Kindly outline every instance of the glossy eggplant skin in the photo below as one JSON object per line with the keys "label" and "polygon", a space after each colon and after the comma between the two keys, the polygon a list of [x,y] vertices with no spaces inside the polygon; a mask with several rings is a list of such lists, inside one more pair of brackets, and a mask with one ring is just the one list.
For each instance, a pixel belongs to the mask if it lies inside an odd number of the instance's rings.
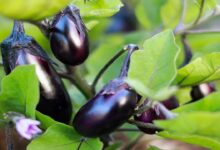
{"label": "glossy eggplant skin", "polygon": [[215,91],[215,88],[213,84],[209,83],[205,83],[195,86],[193,86],[191,91],[190,93],[192,100],[189,102],[193,102],[203,98],[204,97]]}
{"label": "glossy eggplant skin", "polygon": [[21,65],[30,64],[34,64],[36,68],[36,73],[38,77],[40,84],[40,101],[38,105],[37,106],[37,110],[53,118],[58,121],[62,122],[67,123],[70,121],[71,115],[72,112],[70,99],[60,78],[52,66],[49,65],[48,62],[41,58],[28,53],[23,50],[19,50],[21,51],[18,51],[18,58],[16,62],[16,66]]}
{"label": "glossy eggplant skin", "polygon": [[93,98],[86,103],[79,111],[76,115],[73,121],[73,125],[76,130],[77,131],[84,136],[89,137],[99,137],[103,135],[109,134],[121,125],[130,118],[133,113],[136,106],[137,100],[137,95],[134,91],[130,89],[126,83],[121,81],[117,79],[114,79],[101,91]]}
{"label": "glossy eggplant skin", "polygon": [[79,14],[79,10],[77,9],[73,6],[68,6],[65,10],[57,15],[54,20],[50,29],[49,33],[49,37],[51,48],[53,52],[57,59],[58,59],[62,62],[69,65],[78,65],[84,62],[88,56],[89,54],[89,42],[87,32],[85,27],[81,19]]}
{"label": "glossy eggplant skin", "polygon": [[[36,73],[38,77],[40,84],[40,100],[37,106],[37,110],[44,114],[45,114],[60,122],[68,123],[70,120],[72,112],[71,104],[69,95],[68,95],[62,82],[60,78],[54,69],[47,61],[42,58],[38,56],[33,55],[24,50],[18,50],[17,53],[17,58],[15,66],[30,64],[34,64],[36,68]],[[12,69],[7,73],[11,73],[9,72],[14,68],[10,68]]]}
{"label": "glossy eggplant skin", "polygon": [[2,43],[1,46],[3,60],[3,64],[6,74],[9,74],[16,66],[23,65],[34,64],[36,68],[36,73],[40,83],[40,100],[37,106],[37,110],[44,114],[49,116],[58,121],[65,123],[69,123],[72,113],[72,107],[71,103],[70,98],[64,86],[62,81],[51,64],[43,50],[41,48],[32,37],[24,35],[24,31],[16,31],[19,25],[18,24],[14,27],[15,29],[11,36]]}
{"label": "glossy eggplant skin", "polygon": [[[166,117],[163,113],[163,112],[160,111],[156,105],[155,107],[150,109],[139,115],[134,116],[134,118],[137,122],[138,121],[146,123],[153,123],[154,120],[162,119],[166,119]],[[172,96],[172,97],[166,100],[161,102],[161,104],[163,104],[167,109],[171,110],[176,108],[179,107],[179,104],[176,98],[174,97],[176,96]],[[158,131],[159,131],[161,130],[150,129],[139,127],[138,127],[140,130],[148,134],[154,134]],[[145,101],[146,104],[149,101]]]}

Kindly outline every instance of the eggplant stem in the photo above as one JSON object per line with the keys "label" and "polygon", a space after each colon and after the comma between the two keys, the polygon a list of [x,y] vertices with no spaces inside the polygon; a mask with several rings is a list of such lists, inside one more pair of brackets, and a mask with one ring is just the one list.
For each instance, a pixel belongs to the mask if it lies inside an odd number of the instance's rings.
{"label": "eggplant stem", "polygon": [[123,63],[122,68],[120,73],[119,78],[122,78],[127,77],[128,69],[129,69],[130,61],[131,56],[134,51],[139,49],[137,45],[133,44],[129,44],[125,46],[124,49],[125,50],[129,51],[128,52],[128,53]]}
{"label": "eggplant stem", "polygon": [[92,88],[93,93],[95,93],[95,88],[98,82],[101,77],[105,72],[111,65],[112,64],[116,61],[114,60],[117,60],[127,49],[122,48],[124,49],[121,50],[112,57],[100,70],[93,81],[91,86]]}

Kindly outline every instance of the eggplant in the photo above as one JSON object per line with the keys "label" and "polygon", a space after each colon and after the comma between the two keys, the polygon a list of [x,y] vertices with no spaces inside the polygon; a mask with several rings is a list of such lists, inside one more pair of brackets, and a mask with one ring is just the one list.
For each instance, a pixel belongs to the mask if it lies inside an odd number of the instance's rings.
{"label": "eggplant", "polygon": [[[151,108],[140,114],[134,116],[134,119],[137,121],[145,123],[153,123],[154,120],[163,119],[161,120],[168,119],[169,119],[173,117],[172,113],[167,110],[171,110],[174,109],[180,106],[175,96],[173,96],[166,100],[165,100]],[[148,134],[154,134],[159,131],[161,131],[162,130],[148,128],[138,127],[140,130]],[[148,100],[145,100],[144,105],[148,103]]]}
{"label": "eggplant", "polygon": [[127,72],[129,67],[130,57],[133,51],[137,50],[139,48],[135,45],[129,45],[126,47],[129,51],[129,52],[125,60],[122,68],[119,77],[112,80],[108,83],[90,100],[83,106],[79,110],[74,118],[73,123],[73,127],[82,135],[86,137],[98,137],[106,135],[113,131],[129,119],[132,115],[136,106],[137,100],[137,93],[129,87],[129,86],[125,81],[126,75],[127,77]]}
{"label": "eggplant", "polygon": [[16,66],[33,64],[36,68],[36,72],[40,85],[40,100],[37,106],[37,110],[44,114],[49,116],[56,120],[67,124],[70,120],[72,112],[72,107],[70,98],[67,92],[61,79],[53,67],[51,63],[52,62],[47,55],[36,41],[32,37],[25,35],[25,34],[22,22],[15,21],[13,31],[11,35],[6,39],[2,42],[1,47],[2,56],[3,60],[3,64],[6,74],[9,74]]}
{"label": "eggplant", "polygon": [[51,48],[56,58],[65,64],[74,66],[82,63],[85,61],[89,54],[89,42],[87,33],[86,28],[80,16],[79,10],[75,7],[75,6],[71,5],[67,7],[62,11],[56,15],[49,30],[49,37]]}

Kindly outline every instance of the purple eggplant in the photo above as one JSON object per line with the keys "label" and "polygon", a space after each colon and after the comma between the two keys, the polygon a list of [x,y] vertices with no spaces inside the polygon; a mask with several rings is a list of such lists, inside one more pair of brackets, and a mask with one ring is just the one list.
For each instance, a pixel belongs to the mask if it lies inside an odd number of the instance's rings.
{"label": "purple eggplant", "polygon": [[[176,96],[172,96],[172,97],[166,100],[165,100],[149,109],[141,114],[139,114],[135,116],[134,117],[135,120],[138,121],[145,123],[153,123],[154,120],[163,119],[169,119],[173,117],[173,114],[170,112],[168,111],[176,108],[180,105],[175,97]],[[154,134],[158,131],[160,131],[161,130],[145,128],[141,127],[138,127],[140,130],[148,134]],[[146,104],[148,103],[148,100],[147,100],[143,103]]]}
{"label": "purple eggplant", "polygon": [[47,55],[32,37],[25,35],[22,23],[15,21],[14,27],[11,36],[2,42],[1,47],[2,52],[3,64],[6,74],[9,74],[16,66],[32,64],[36,66],[36,73],[40,83],[40,100],[37,106],[37,110],[44,114],[49,116],[56,120],[61,122],[68,123],[70,120],[72,112],[72,108],[70,98],[64,86],[62,81],[55,70],[51,64],[51,61]]}
{"label": "purple eggplant", "polygon": [[137,100],[137,93],[131,89],[125,81],[125,77],[126,78],[129,65],[130,57],[133,51],[137,50],[139,48],[134,45],[129,45],[125,48],[128,48],[129,52],[125,60],[120,74],[118,78],[112,80],[105,86],[101,90],[98,94],[97,94],[82,107],[80,109],[77,113],[73,121],[73,125],[76,130],[77,131],[84,136],[89,137],[98,137],[109,134],[121,125],[131,117],[134,112],[136,106]]}
{"label": "purple eggplant", "polygon": [[53,52],[57,59],[58,59],[62,62],[69,65],[78,65],[84,62],[88,56],[89,54],[89,42],[87,32],[79,13],[79,11],[75,6],[71,5],[70,5],[58,14],[55,17],[49,30],[49,36],[51,48]]}

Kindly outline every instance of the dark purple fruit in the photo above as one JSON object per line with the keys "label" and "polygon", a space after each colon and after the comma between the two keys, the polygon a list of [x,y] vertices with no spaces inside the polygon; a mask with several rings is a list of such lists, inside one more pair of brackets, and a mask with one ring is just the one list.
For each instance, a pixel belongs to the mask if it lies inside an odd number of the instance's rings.
{"label": "dark purple fruit", "polygon": [[40,84],[40,100],[37,106],[37,110],[49,116],[58,121],[66,123],[70,121],[72,110],[70,98],[60,78],[50,63],[49,59],[40,46],[36,42],[33,38],[24,34],[23,25],[19,22],[15,22],[13,32],[11,36],[2,42],[1,47],[3,60],[3,64],[7,75],[17,66],[29,64],[34,64],[36,68],[36,73],[38,77]]}
{"label": "dark purple fruit", "polygon": [[205,83],[195,86],[193,86],[191,91],[190,93],[192,100],[189,102],[193,102],[203,98],[204,97],[215,91],[214,85],[210,83]]}
{"label": "dark purple fruit", "polygon": [[107,134],[111,132],[115,129],[121,125],[129,118],[130,118],[133,113],[136,106],[137,99],[137,95],[134,91],[129,88],[127,84],[119,79],[116,79],[109,82],[106,87],[87,103],[82,107],[76,115],[74,119],[73,124],[74,128],[81,134],[84,136],[89,137],[96,137]]}
{"label": "dark purple fruit", "polygon": [[[177,108],[179,105],[177,100],[173,95],[172,97],[166,100],[161,102],[161,104],[158,104],[156,105],[152,108],[146,111],[139,115],[134,116],[134,118],[137,122],[138,121],[146,123],[153,123],[154,120],[163,119],[168,119],[173,117],[172,113],[171,113],[167,110],[171,110]],[[145,128],[141,127],[138,127],[140,130],[148,134],[154,134],[158,131],[160,131],[161,130]],[[146,104],[148,103],[148,100],[147,100],[143,103]]]}
{"label": "dark purple fruit", "polygon": [[49,32],[49,36],[51,48],[53,52],[57,59],[58,59],[62,62],[69,65],[78,65],[84,62],[88,56],[89,54],[89,42],[86,29],[84,25],[80,16],[79,11],[76,7],[70,5],[61,12],[57,14],[53,22]]}
{"label": "dark purple fruit", "polygon": [[105,135],[110,133],[121,125],[131,117],[134,112],[136,106],[137,100],[137,93],[131,89],[128,85],[124,80],[127,75],[128,67],[131,53],[138,48],[133,45],[128,45],[129,53],[125,60],[119,77],[115,79],[110,81],[98,94],[90,100],[82,107],[80,109],[77,113],[73,121],[73,125],[76,130],[77,131],[84,136],[89,137],[97,137]]}

